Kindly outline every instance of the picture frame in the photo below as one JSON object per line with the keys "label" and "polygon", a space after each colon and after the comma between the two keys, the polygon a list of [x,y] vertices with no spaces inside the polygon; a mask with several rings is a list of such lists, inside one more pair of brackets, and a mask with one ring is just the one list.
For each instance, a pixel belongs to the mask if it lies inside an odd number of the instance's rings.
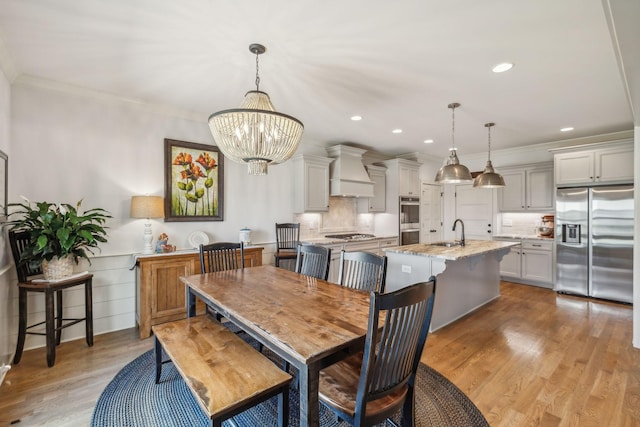
{"label": "picture frame", "polygon": [[224,205],[224,156],[216,146],[176,140],[172,139],[165,139],[165,196],[164,200],[165,208],[165,221],[223,221]]}
{"label": "picture frame", "polygon": [[8,155],[0,150],[0,223],[7,221],[8,215],[7,204],[8,206]]}

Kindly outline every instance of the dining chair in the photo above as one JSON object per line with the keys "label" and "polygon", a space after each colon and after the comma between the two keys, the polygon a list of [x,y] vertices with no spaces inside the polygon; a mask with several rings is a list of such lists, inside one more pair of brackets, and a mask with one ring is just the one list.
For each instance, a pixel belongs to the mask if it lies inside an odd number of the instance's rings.
{"label": "dining chair", "polygon": [[[205,245],[201,244],[199,247],[201,273],[213,272],[244,268],[244,246],[243,242],[238,243],[226,242],[218,242]],[[238,249],[240,252],[240,256],[238,256]]]}
{"label": "dining chair", "polygon": [[436,285],[436,278],[432,275],[427,282],[420,282],[387,294],[372,293],[364,351],[349,357],[320,371],[319,384],[319,399],[322,404],[335,413],[337,417],[355,426],[373,425],[383,422],[402,408],[401,426],[412,426],[415,412],[414,391],[414,383],[422,352],[425,345],[432,315]]}
{"label": "dining chair", "polygon": [[342,249],[340,259],[338,279],[338,284],[350,288],[361,291],[384,293],[387,265],[387,256],[379,256],[370,252],[363,251],[347,252]]}
{"label": "dining chair", "polygon": [[[209,244],[200,244],[199,249],[199,254],[201,270],[201,274],[229,270],[244,268],[244,246],[243,242],[236,243],[232,242],[218,242]],[[214,312],[207,306],[206,311],[210,314],[215,316],[218,321],[222,321],[222,315]],[[233,330],[238,333],[239,328]],[[238,257],[238,250],[240,253]]]}
{"label": "dining chair", "polygon": [[280,267],[280,260],[296,260],[297,254],[297,247],[299,243],[300,223],[275,223],[276,233],[276,253],[274,254],[276,267]]}
{"label": "dining chair", "polygon": [[323,246],[308,244],[299,244],[297,250],[296,265],[295,272],[298,273],[324,280],[328,280],[329,269],[331,254],[331,249]]}
{"label": "dining chair", "polygon": [[[13,363],[18,364],[22,356],[26,335],[44,335],[46,339],[46,355],[48,367],[52,367],[55,363],[55,356],[56,346],[61,343],[62,329],[85,321],[85,338],[88,346],[93,347],[92,274],[87,273],[80,275],[74,275],[67,279],[45,282],[34,282],[37,276],[43,275],[40,264],[35,265],[27,262],[21,262],[21,256],[30,239],[30,231],[12,231],[8,233],[9,241],[17,272],[19,297],[18,308],[18,338]],[[84,285],[85,315],[81,318],[65,318],[63,311],[63,289]],[[45,299],[45,320],[28,326],[28,292],[44,293]],[[31,330],[44,324],[44,332]]]}

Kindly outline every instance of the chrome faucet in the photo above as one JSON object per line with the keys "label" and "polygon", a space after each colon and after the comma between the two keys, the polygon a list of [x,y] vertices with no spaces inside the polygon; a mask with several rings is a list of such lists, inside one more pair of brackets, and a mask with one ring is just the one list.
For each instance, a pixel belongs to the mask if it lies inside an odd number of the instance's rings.
{"label": "chrome faucet", "polygon": [[461,246],[465,246],[465,239],[464,226],[464,222],[460,219],[456,219],[453,224],[452,231],[455,231],[457,223],[460,222],[462,228],[461,229],[461,235],[460,244]]}

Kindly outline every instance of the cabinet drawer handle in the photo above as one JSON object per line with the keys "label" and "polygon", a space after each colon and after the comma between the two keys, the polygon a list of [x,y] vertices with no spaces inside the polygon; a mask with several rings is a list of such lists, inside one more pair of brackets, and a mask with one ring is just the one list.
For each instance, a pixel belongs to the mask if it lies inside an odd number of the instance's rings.
{"label": "cabinet drawer handle", "polygon": [[539,247],[543,246],[540,244],[532,244],[532,246]]}

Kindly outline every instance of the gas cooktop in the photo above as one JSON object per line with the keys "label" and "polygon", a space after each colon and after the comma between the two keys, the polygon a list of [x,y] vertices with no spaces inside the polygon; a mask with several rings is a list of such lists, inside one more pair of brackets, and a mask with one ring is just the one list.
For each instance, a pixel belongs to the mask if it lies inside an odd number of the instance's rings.
{"label": "gas cooktop", "polygon": [[354,240],[363,240],[375,238],[375,235],[369,234],[353,233],[350,233],[346,234],[325,235],[325,238],[335,239]]}

